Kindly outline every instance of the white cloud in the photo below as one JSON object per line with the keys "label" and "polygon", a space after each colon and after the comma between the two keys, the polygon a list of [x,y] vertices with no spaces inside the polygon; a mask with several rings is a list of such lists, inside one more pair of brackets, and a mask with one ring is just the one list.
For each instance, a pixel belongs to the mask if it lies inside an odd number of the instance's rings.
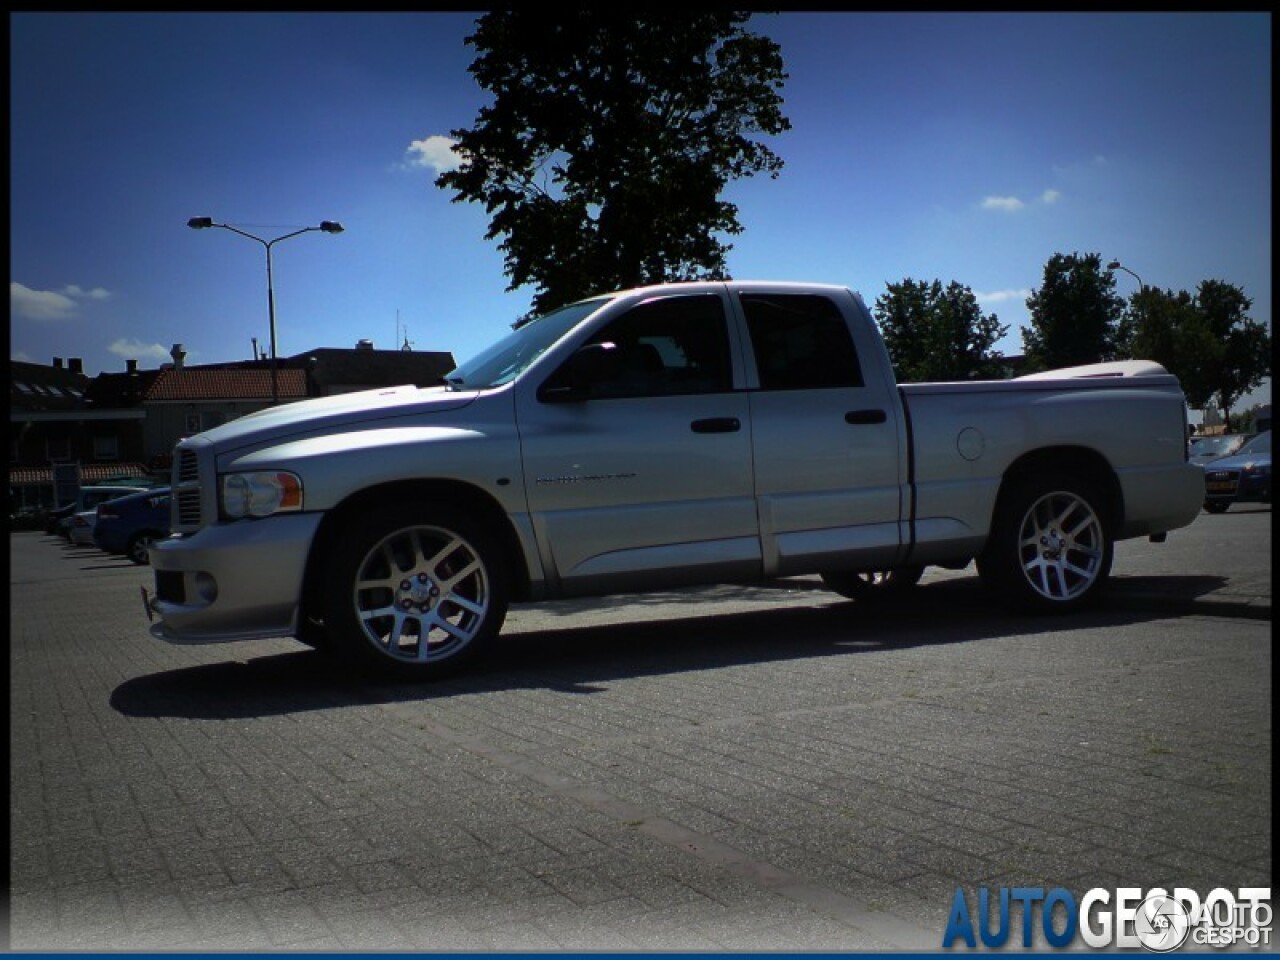
{"label": "white cloud", "polygon": [[86,290],[76,285],[68,285],[61,291],[66,295],[75,299],[106,300],[111,296],[110,292],[102,288],[95,288],[91,290]]}
{"label": "white cloud", "polygon": [[1021,200],[1016,197],[1007,197],[989,196],[983,199],[981,206],[983,209],[994,210],[999,210],[1007,212],[1015,212],[1022,209],[1025,205]]}
{"label": "white cloud", "polygon": [[170,362],[172,358],[169,349],[158,343],[146,344],[135,338],[120,338],[111,343],[108,347],[108,352],[126,359],[132,359],[143,360],[148,359],[160,362]]}
{"label": "white cloud", "polygon": [[33,290],[16,281],[11,281],[10,288],[11,316],[40,321],[54,321],[67,319],[75,314],[77,305],[71,297],[59,292]]}
{"label": "white cloud", "polygon": [[1023,302],[1030,296],[1032,291],[1025,289],[1008,289],[988,292],[974,291],[975,298],[981,303]]}
{"label": "white cloud", "polygon": [[461,163],[461,157],[454,151],[458,142],[442,135],[432,135],[420,140],[412,141],[406,152],[406,166],[413,168],[421,168],[430,167],[438,173],[457,168]]}
{"label": "white cloud", "polygon": [[21,350],[11,351],[11,361],[26,362],[32,362],[29,354]]}
{"label": "white cloud", "polygon": [[87,290],[76,285],[68,285],[60,291],[44,290],[35,290],[15,281],[10,282],[10,315],[26,319],[40,321],[55,321],[69,319],[77,313],[79,300],[101,301],[110,298],[110,292],[102,288]]}
{"label": "white cloud", "polygon": [[1051,204],[1055,203],[1061,198],[1061,194],[1058,190],[1052,189],[1046,189],[1041,196],[1042,203]]}

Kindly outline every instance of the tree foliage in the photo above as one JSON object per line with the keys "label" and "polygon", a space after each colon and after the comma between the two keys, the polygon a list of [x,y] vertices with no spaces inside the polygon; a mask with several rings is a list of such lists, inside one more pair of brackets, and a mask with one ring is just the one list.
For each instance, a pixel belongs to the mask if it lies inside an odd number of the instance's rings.
{"label": "tree foliage", "polygon": [[906,278],[900,283],[887,285],[887,292],[876,300],[874,314],[900,382],[950,381],[1000,377],[1003,358],[993,347],[1008,331],[994,313],[984,316],[971,289],[953,281],[944,289],[938,279],[929,283]]}
{"label": "tree foliage", "polygon": [[1103,269],[1100,254],[1054,254],[1045,266],[1042,286],[1028,297],[1026,304],[1030,313],[1030,325],[1022,330],[1024,350],[1029,367],[1035,371],[1100,362],[1115,359],[1119,324],[1124,301],[1114,293],[1115,280],[1111,272]]}
{"label": "tree foliage", "polygon": [[438,176],[436,186],[455,191],[454,201],[482,202],[491,219],[486,239],[500,238],[510,290],[534,284],[533,312],[541,312],[595,293],[649,283],[725,276],[728,245],[721,237],[741,233],[736,206],[719,197],[729,180],[764,173],[777,177],[783,161],[754,135],[778,135],[791,126],[781,110],[784,73],[779,45],[743,29],[750,14],[716,10],[638,10],[589,5],[548,11],[535,7],[488,12],[466,42],[479,52],[468,70],[494,100],[480,110],[472,129],[452,131],[461,165]]}
{"label": "tree foliage", "polygon": [[1189,405],[1197,410],[1216,405],[1226,421],[1237,401],[1271,374],[1271,337],[1265,326],[1246,315],[1253,304],[1240,287],[1222,281],[1209,280],[1201,282],[1194,297],[1184,290],[1177,293],[1147,288],[1133,295],[1121,326],[1120,349],[1122,356],[1155,360],[1178,376]]}

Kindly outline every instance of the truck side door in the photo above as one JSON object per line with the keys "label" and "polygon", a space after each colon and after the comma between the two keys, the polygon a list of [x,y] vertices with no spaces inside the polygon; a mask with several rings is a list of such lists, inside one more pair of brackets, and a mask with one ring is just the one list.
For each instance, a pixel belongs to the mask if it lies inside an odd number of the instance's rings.
{"label": "truck side door", "polygon": [[[858,302],[847,292],[770,291],[753,287],[739,290],[737,298],[754,362],[755,389],[750,393],[754,472],[766,576],[816,572],[826,569],[891,566],[902,555],[904,540],[902,525],[906,489],[905,434],[900,405],[883,345],[873,327],[859,331]],[[853,332],[872,335],[857,344]]]}
{"label": "truck side door", "polygon": [[[577,354],[541,383],[527,386],[516,402],[529,510],[553,594],[570,595],[670,584],[759,577],[761,564],[753,488],[748,397],[734,388],[736,346],[723,292],[656,296],[632,306],[586,340]],[[574,379],[569,366],[587,357],[591,371]]]}

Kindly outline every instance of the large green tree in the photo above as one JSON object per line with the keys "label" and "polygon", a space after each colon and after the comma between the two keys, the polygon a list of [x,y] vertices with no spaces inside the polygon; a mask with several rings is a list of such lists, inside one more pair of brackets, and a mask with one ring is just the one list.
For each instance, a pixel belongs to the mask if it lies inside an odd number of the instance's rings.
{"label": "large green tree", "polygon": [[777,135],[791,127],[782,110],[783,62],[778,44],[743,28],[751,14],[711,9],[588,7],[528,8],[487,12],[466,42],[479,52],[468,70],[494,99],[480,110],[472,129],[451,131],[462,165],[437,177],[437,186],[455,191],[454,201],[482,202],[491,219],[486,239],[499,239],[510,289],[534,285],[533,312],[541,312],[597,292],[654,282],[726,276],[727,236],[741,233],[736,206],[720,198],[728,181],[762,172],[776,177],[783,162],[757,135]]}
{"label": "large green tree", "polygon": [[1209,375],[1215,385],[1215,399],[1225,422],[1229,422],[1230,413],[1238,400],[1263,381],[1271,372],[1271,339],[1266,327],[1248,316],[1252,302],[1239,287],[1222,281],[1209,280],[1201,282],[1197,290],[1196,301],[1201,316],[1210,333],[1221,347],[1206,358]]}
{"label": "large green tree", "polygon": [[1029,367],[1035,371],[1106,361],[1116,357],[1118,329],[1124,301],[1114,293],[1115,281],[1112,272],[1103,269],[1100,254],[1054,254],[1045,266],[1042,285],[1026,299],[1031,324],[1022,330],[1024,350]]}
{"label": "large green tree", "polygon": [[1195,294],[1145,288],[1132,296],[1120,328],[1119,355],[1157,361],[1178,376],[1189,405],[1197,410],[1216,405],[1226,421],[1237,401],[1271,374],[1271,338],[1267,328],[1247,315],[1252,303],[1240,287],[1222,281],[1210,280],[1200,283]]}
{"label": "large green tree", "polygon": [[887,292],[876,300],[874,314],[900,382],[948,381],[999,377],[1002,371],[1003,357],[994,346],[1008,331],[1007,325],[1001,325],[995,313],[984,316],[971,289],[954,281],[944,288],[938,280],[927,282],[905,278],[901,283],[887,284]]}
{"label": "large green tree", "polygon": [[1122,358],[1153,360],[1178,376],[1189,403],[1193,408],[1203,408],[1212,398],[1214,387],[1200,359],[1217,348],[1211,333],[1200,314],[1194,297],[1184,290],[1176,293],[1145,286],[1132,295],[1118,328],[1117,355]]}

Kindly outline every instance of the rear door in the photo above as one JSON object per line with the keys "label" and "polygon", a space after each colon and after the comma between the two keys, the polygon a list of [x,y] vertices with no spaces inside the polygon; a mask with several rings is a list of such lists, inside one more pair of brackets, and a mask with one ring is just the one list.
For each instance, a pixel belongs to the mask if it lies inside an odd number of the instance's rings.
{"label": "rear door", "polygon": [[753,465],[766,576],[854,567],[878,568],[892,566],[903,554],[904,497],[906,492],[905,425],[882,343],[850,292],[833,288],[822,293],[751,285],[736,289],[736,302],[750,348],[750,412],[753,435]]}

